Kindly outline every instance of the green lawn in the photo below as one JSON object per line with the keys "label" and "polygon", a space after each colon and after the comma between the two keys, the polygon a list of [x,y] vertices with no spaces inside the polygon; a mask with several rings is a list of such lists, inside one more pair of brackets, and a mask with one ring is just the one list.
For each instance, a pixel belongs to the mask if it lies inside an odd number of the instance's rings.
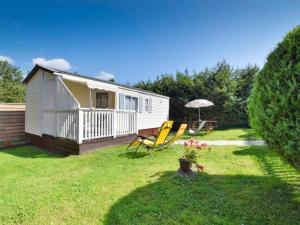
{"label": "green lawn", "polygon": [[255,133],[253,129],[247,128],[235,128],[233,129],[219,130],[215,130],[211,133],[207,134],[204,132],[200,134],[194,135],[192,135],[192,136],[187,133],[183,137],[183,139],[189,139],[194,138],[192,139],[207,140],[256,140],[261,139],[260,136]]}
{"label": "green lawn", "polygon": [[300,223],[300,195],[299,190],[300,184],[299,173],[276,154],[265,147],[212,147],[212,152],[201,152],[201,162],[205,167],[205,171],[197,176],[194,180],[186,180],[176,175],[180,152],[169,150],[155,152],[153,158],[141,152],[134,159],[131,154],[125,154],[125,146],[120,146],[79,156],[62,157],[45,153],[36,148],[28,146],[8,150],[0,153],[0,224],[103,224],[107,225],[160,224],[176,225],[189,224],[226,224],[231,225],[252,224],[263,225],[261,224],[296,225]]}

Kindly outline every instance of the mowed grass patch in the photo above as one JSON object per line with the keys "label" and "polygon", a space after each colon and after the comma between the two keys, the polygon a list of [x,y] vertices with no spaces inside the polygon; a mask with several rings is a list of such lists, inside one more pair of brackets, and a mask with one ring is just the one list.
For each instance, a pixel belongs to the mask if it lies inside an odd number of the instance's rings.
{"label": "mowed grass patch", "polygon": [[212,140],[261,140],[262,138],[257,134],[256,134],[254,130],[250,128],[231,128],[233,129],[218,130],[214,130],[210,133],[208,134],[205,132],[197,133],[192,135],[187,132],[186,133],[183,137],[182,139],[190,139],[207,140],[211,141]]}
{"label": "mowed grass patch", "polygon": [[274,152],[263,146],[247,147],[243,148],[231,146],[221,147],[212,147],[211,151],[202,151],[200,161],[205,167],[204,173],[199,174],[194,180],[186,180],[177,176],[178,162],[181,152],[178,146],[176,151],[169,149],[155,152],[153,157],[146,155],[142,149],[134,159],[132,154],[125,151],[126,146],[118,146],[80,156],[74,156],[64,157],[47,153],[31,146],[25,146],[8,150],[0,153],[0,224],[176,224],[299,224],[300,214],[299,173]]}

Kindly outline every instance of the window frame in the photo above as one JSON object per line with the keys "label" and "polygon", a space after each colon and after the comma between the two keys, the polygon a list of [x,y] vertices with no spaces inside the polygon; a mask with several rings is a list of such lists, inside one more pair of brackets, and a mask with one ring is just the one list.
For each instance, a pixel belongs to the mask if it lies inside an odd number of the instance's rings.
{"label": "window frame", "polygon": [[148,113],[150,113],[150,98],[144,98],[144,111]]}
{"label": "window frame", "polygon": [[[95,98],[96,102],[95,107],[99,109],[108,109],[109,107],[109,99],[110,101],[109,97],[110,97],[108,92],[96,92],[96,97],[95,95],[96,100]],[[101,95],[107,97],[107,101],[106,104],[107,102],[107,107],[100,107],[101,104],[105,103],[103,101],[103,99],[101,102],[101,97],[100,97]],[[98,97],[100,98],[99,100],[99,104],[100,104],[99,106],[98,103]]]}
{"label": "window frame", "polygon": [[[130,95],[121,93],[119,93],[119,101],[118,99],[119,105],[119,110],[128,111],[133,111],[138,112],[139,108],[139,98],[135,96]],[[122,101],[122,107],[124,108],[121,108],[121,104],[119,103]],[[121,100],[120,99],[122,95],[123,100]],[[136,102],[136,104],[134,104],[134,98]],[[128,101],[126,101],[126,99],[129,100],[129,104]]]}

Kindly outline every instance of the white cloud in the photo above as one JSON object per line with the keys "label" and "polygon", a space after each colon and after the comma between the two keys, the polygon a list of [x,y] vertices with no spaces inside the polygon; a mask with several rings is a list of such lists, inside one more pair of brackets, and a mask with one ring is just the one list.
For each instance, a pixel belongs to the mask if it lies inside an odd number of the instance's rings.
{"label": "white cloud", "polygon": [[71,69],[71,65],[70,64],[67,60],[60,58],[49,59],[47,60],[44,58],[35,58],[31,60],[33,64],[37,64],[48,67],[55,69],[64,70],[69,70]]}
{"label": "white cloud", "polygon": [[7,56],[0,55],[0,61],[6,61],[10,64],[14,64],[14,60],[11,58]]}
{"label": "white cloud", "polygon": [[97,75],[95,76],[96,78],[108,81],[109,80],[114,79],[114,74],[104,71],[102,71]]}

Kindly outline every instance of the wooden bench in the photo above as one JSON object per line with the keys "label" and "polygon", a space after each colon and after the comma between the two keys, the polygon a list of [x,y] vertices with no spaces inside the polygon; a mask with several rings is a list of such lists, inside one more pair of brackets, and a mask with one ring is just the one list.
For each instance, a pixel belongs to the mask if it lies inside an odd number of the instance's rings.
{"label": "wooden bench", "polygon": [[212,132],[214,128],[215,129],[217,126],[217,121],[206,121],[205,125],[203,126],[202,130],[206,131],[207,134]]}

